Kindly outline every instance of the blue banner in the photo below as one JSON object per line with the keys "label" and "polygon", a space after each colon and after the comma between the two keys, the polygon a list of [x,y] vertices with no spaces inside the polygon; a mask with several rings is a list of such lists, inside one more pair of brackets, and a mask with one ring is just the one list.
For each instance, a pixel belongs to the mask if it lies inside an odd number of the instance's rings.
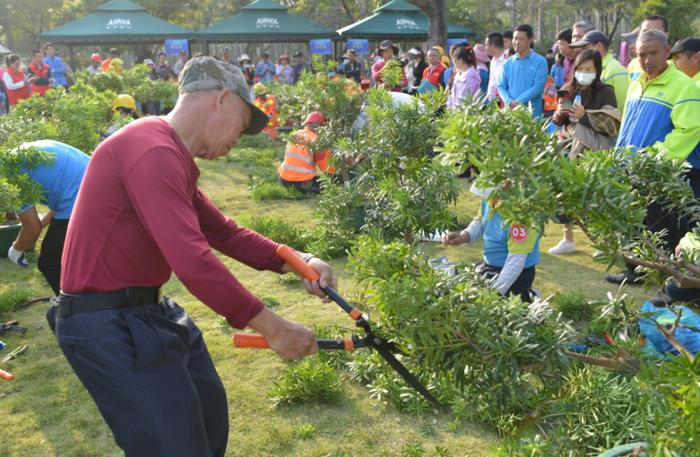
{"label": "blue banner", "polygon": [[358,54],[365,54],[363,55],[369,54],[369,41],[366,39],[347,39],[347,46],[348,50],[353,49]]}
{"label": "blue banner", "polygon": [[168,55],[178,55],[182,52],[185,52],[189,54],[189,47],[187,39],[169,39],[165,41],[165,53]]}
{"label": "blue banner", "polygon": [[332,53],[332,43],[331,39],[316,39],[314,40],[310,40],[309,44],[310,54],[331,55]]}
{"label": "blue banner", "polygon": [[[469,43],[469,40],[466,38],[451,38],[453,39],[448,39],[447,42],[448,49],[452,49],[451,48],[454,44]],[[448,51],[447,49],[446,52]]]}

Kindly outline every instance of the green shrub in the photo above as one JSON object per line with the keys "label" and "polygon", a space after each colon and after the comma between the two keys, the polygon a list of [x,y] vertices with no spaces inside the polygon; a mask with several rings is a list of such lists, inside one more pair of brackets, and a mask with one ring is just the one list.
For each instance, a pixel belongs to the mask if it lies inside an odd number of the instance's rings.
{"label": "green shrub", "polygon": [[316,434],[316,428],[313,424],[307,423],[302,424],[295,430],[294,434],[298,439],[305,440],[311,439]]}
{"label": "green shrub", "polygon": [[[61,87],[50,90],[43,96],[34,96],[20,102],[12,112],[0,120],[0,124],[8,123],[8,127],[0,127],[0,138],[6,147],[13,147],[25,142],[46,139],[53,139],[70,145],[88,154],[92,152],[100,141],[100,133],[105,131],[111,119],[111,105],[114,94],[110,92],[98,92],[91,87],[81,83],[74,85],[68,93]],[[27,129],[22,127],[32,125]]]}
{"label": "green shrub", "polygon": [[77,73],[78,84],[89,85],[99,92],[112,94],[112,98],[115,94],[125,93],[130,95],[140,102],[159,101],[163,102],[165,107],[172,106],[178,95],[178,85],[170,81],[154,80],[149,77],[150,69],[145,65],[136,65],[120,74],[113,72],[98,73],[94,75],[84,72]]}
{"label": "green shrub", "polygon": [[572,370],[565,378],[565,384],[557,399],[553,401],[549,411],[538,418],[538,430],[546,432],[544,436],[539,434],[527,436],[510,442],[500,450],[500,455],[511,457],[567,455],[576,456],[596,456],[606,450],[619,445],[642,440],[644,434],[645,422],[649,419],[643,410],[638,407],[641,396],[634,381],[620,374],[613,374],[596,367],[585,367]]}
{"label": "green shrub", "polygon": [[10,312],[16,310],[23,304],[32,299],[35,294],[33,290],[24,288],[12,288],[0,293],[0,312]]}
{"label": "green shrub", "polygon": [[675,211],[693,221],[700,220],[700,205],[684,179],[682,160],[670,160],[665,152],[654,146],[645,149],[643,153],[633,154],[626,148],[608,150],[588,151],[575,160],[570,160],[558,150],[556,138],[544,129],[544,120],[535,118],[525,109],[501,111],[495,103],[487,107],[475,104],[445,114],[440,134],[442,142],[440,160],[447,165],[459,165],[459,170],[474,164],[480,171],[476,184],[481,188],[495,188],[494,197],[500,198],[499,212],[508,223],[518,223],[532,227],[540,227],[565,215],[589,237],[603,253],[597,260],[608,263],[609,269],[618,260],[625,260],[646,269],[645,280],[658,286],[669,276],[673,276],[683,287],[700,288],[700,275],[695,265],[674,259],[660,236],[649,231],[644,223],[647,207],[653,202],[662,202],[666,210]]}
{"label": "green shrub", "polygon": [[49,164],[52,160],[49,155],[34,148],[8,149],[0,146],[0,211],[14,211],[27,202],[39,202],[44,196],[41,186],[30,178],[23,170],[34,168],[38,166]]}
{"label": "green shrub", "polygon": [[307,252],[307,245],[309,238],[309,234],[305,233],[303,229],[301,229],[290,223],[278,218],[269,216],[255,216],[248,218],[242,218],[241,224],[278,243],[283,244],[303,252]]}
{"label": "green shrub", "polygon": [[595,316],[595,312],[597,308],[595,304],[588,301],[583,293],[579,291],[568,293],[559,293],[555,295],[552,301],[553,307],[563,314],[564,317],[573,321],[591,321]]}
{"label": "green shrub", "polygon": [[253,199],[262,201],[269,200],[282,200],[280,199],[295,200],[309,198],[309,195],[303,193],[293,188],[284,187],[275,182],[264,182],[258,185],[257,185],[251,189],[251,195]]}
{"label": "green shrub", "polygon": [[[503,432],[511,432],[530,413],[540,407],[543,400],[559,391],[568,363],[562,352],[573,338],[572,330],[546,302],[522,303],[517,297],[505,298],[488,287],[472,268],[453,278],[446,278],[429,268],[426,257],[403,242],[386,243],[362,235],[351,251],[349,264],[364,286],[363,301],[372,310],[376,327],[406,348],[409,356],[402,359],[409,369],[421,379],[442,403],[450,406],[455,417],[462,420],[486,422]],[[356,359],[352,368],[354,377],[368,377],[371,391],[375,397],[385,397],[406,410],[418,412],[430,406],[419,394],[406,386],[405,382],[386,366],[370,355],[362,359]]]}
{"label": "green shrub", "polygon": [[291,365],[281,377],[275,381],[272,389],[268,392],[268,396],[275,405],[288,405],[312,402],[327,404],[337,403],[342,396],[343,389],[339,375],[333,368],[316,358],[306,358],[301,362]]}
{"label": "green shrub", "polygon": [[336,139],[334,144],[339,152],[360,162],[353,168],[354,177],[341,183],[322,178],[322,190],[316,208],[320,221],[314,252],[325,252],[329,258],[344,254],[358,233],[371,233],[388,241],[401,238],[411,241],[423,233],[432,233],[454,227],[456,220],[448,208],[457,201],[458,189],[453,171],[432,159],[437,133],[437,110],[441,101],[438,95],[395,107],[387,91],[377,89],[369,92],[366,112],[368,122],[359,133]]}
{"label": "green shrub", "polygon": [[697,382],[700,378],[700,357],[673,356],[662,362],[652,360],[645,364],[639,377],[638,387],[641,393],[640,411],[648,417],[646,436],[651,448],[651,455],[668,456],[700,456],[700,386]]}

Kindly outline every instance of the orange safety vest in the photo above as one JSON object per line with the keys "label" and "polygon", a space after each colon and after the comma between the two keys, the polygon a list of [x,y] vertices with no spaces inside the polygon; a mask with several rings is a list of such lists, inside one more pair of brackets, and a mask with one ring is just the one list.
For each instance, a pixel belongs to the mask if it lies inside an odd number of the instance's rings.
{"label": "orange safety vest", "polygon": [[112,60],[112,57],[110,57],[102,61],[101,66],[103,72],[108,72],[110,69],[110,64]]}
{"label": "orange safety vest", "polygon": [[[34,76],[38,76],[40,78],[47,78],[50,70],[47,64],[42,65],[41,69],[32,62],[28,67],[30,69]],[[32,84],[32,93],[35,94],[43,95],[52,87],[49,85],[42,85]]]}
{"label": "orange safety vest", "polygon": [[323,171],[333,173],[333,167],[330,167],[328,162],[331,155],[331,151],[327,150],[317,152],[312,155],[307,146],[312,143],[317,139],[318,135],[314,132],[308,129],[303,129],[297,133],[295,138],[287,143],[284,160],[278,169],[278,174],[283,180],[293,182],[300,182],[313,180],[317,176],[316,165]]}
{"label": "orange safety vest", "polygon": [[547,81],[544,90],[544,111],[556,111],[558,102],[557,89],[553,78],[551,75],[547,77]]}
{"label": "orange safety vest", "polygon": [[[29,98],[31,96],[31,92],[29,86],[25,84],[24,86],[18,89],[11,90],[8,86],[5,88],[8,100],[10,105],[13,106],[17,104],[21,100]],[[21,70],[15,70],[11,67],[7,67],[6,71],[10,76],[14,84],[25,81],[25,73]]]}
{"label": "orange safety vest", "polygon": [[268,115],[269,120],[267,126],[270,127],[275,127],[275,128],[279,126],[278,118],[278,114],[276,106],[276,101],[274,96],[267,94],[264,100],[260,97],[256,97],[255,102],[255,106],[261,110]]}

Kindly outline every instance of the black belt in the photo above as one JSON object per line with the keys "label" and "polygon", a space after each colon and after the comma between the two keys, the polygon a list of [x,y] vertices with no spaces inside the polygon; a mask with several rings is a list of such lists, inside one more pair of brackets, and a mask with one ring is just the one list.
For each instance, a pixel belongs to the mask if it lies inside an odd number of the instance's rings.
{"label": "black belt", "polygon": [[66,318],[77,313],[117,308],[140,306],[151,304],[157,304],[160,300],[160,287],[131,287],[123,289],[107,292],[93,292],[81,294],[60,294],[58,306],[60,316]]}

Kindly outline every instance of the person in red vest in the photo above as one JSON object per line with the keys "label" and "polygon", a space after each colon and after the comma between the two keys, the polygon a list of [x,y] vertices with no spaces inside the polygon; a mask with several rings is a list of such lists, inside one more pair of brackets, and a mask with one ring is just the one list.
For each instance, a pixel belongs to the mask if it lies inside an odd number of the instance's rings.
{"label": "person in red vest", "polygon": [[5,86],[6,92],[10,106],[15,106],[20,100],[29,98],[31,95],[31,85],[38,79],[36,76],[28,77],[20,68],[21,60],[19,56],[15,54],[9,54],[6,59],[7,68],[3,76],[3,81]]}
{"label": "person in red vest", "polygon": [[32,94],[44,95],[51,87],[51,70],[49,66],[43,63],[43,53],[39,50],[34,50],[32,61],[28,66],[27,74],[37,78],[31,86]]}
{"label": "person in red vest", "polygon": [[439,88],[444,90],[444,86],[442,82],[442,75],[446,68],[441,61],[440,53],[438,49],[432,48],[428,53],[428,67],[424,69],[422,81],[428,82],[434,87],[425,91],[435,90]]}
{"label": "person in red vest", "polygon": [[274,140],[278,139],[278,134],[277,127],[279,126],[277,106],[275,97],[271,94],[269,94],[267,87],[261,83],[256,83],[254,86],[255,100],[255,105],[269,117],[268,123],[262,132],[271,139]]}
{"label": "person in red vest", "polygon": [[330,150],[319,151],[311,153],[308,147],[318,139],[317,129],[326,122],[324,115],[319,112],[312,112],[307,117],[303,124],[306,128],[297,132],[295,136],[286,146],[284,161],[278,169],[279,181],[284,187],[293,187],[303,192],[320,193],[320,188],[316,168],[328,173],[333,173],[333,169],[329,164],[329,160],[332,154]]}

